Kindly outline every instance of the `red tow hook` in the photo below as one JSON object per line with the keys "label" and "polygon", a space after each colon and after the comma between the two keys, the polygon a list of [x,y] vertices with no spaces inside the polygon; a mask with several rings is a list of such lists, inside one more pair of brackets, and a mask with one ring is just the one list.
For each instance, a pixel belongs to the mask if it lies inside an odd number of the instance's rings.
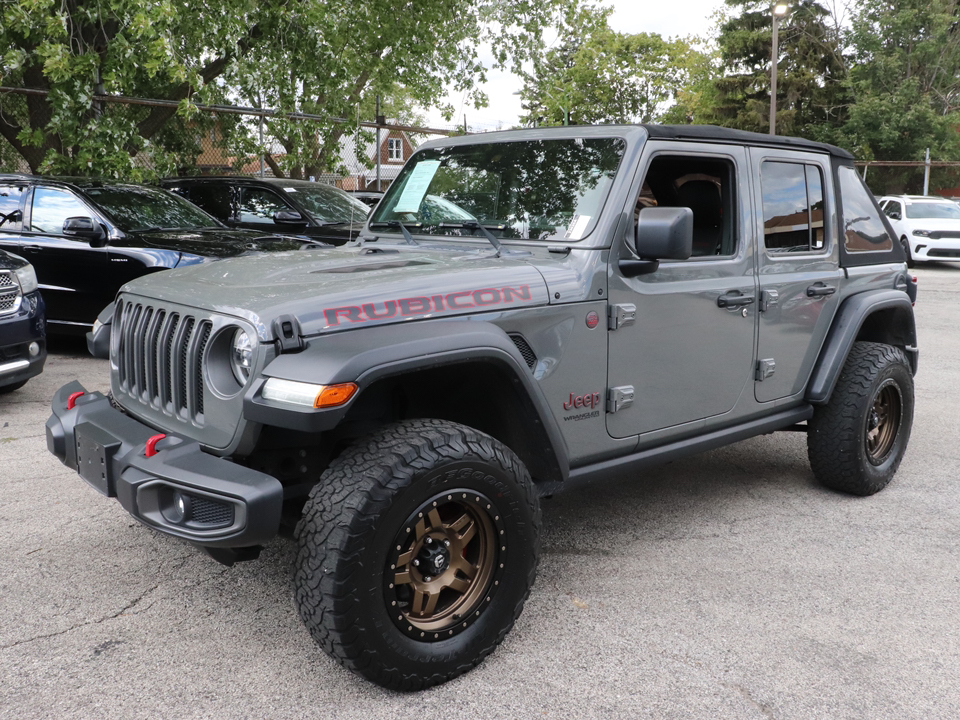
{"label": "red tow hook", "polygon": [[167,437],[165,434],[158,434],[149,438],[146,444],[145,456],[148,458],[152,457],[158,453],[156,447],[157,443]]}
{"label": "red tow hook", "polygon": [[77,399],[82,396],[85,395],[85,391],[78,391],[69,395],[67,405],[67,409],[70,410],[74,409]]}

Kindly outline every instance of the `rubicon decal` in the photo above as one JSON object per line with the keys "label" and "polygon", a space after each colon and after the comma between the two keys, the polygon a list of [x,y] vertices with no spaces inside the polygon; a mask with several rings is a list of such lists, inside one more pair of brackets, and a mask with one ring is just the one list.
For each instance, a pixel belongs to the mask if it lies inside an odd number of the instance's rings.
{"label": "rubicon decal", "polygon": [[532,297],[531,289],[527,284],[515,287],[510,286],[483,288],[449,293],[440,295],[422,296],[325,309],[324,314],[327,326],[337,326],[344,322],[357,323],[471,309],[481,309],[521,301],[530,301]]}
{"label": "rubicon decal", "polygon": [[568,410],[576,408],[594,408],[599,406],[601,401],[601,395],[598,391],[593,393],[587,393],[583,395],[575,395],[571,392],[569,400],[563,403],[563,409]]}

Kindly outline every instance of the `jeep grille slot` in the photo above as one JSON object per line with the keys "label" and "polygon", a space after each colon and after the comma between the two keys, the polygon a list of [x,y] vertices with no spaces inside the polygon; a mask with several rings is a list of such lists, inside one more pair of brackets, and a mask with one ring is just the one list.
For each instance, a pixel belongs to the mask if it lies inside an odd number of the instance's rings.
{"label": "jeep grille slot", "polygon": [[199,425],[203,425],[203,388],[202,365],[204,353],[212,332],[213,325],[211,321],[139,303],[118,304],[117,325],[113,331],[120,333],[116,361],[120,388],[124,394],[169,416],[189,421]]}
{"label": "jeep grille slot", "polygon": [[509,336],[517,348],[529,368],[533,369],[537,362],[537,358],[533,350],[523,336],[519,334],[509,334]]}

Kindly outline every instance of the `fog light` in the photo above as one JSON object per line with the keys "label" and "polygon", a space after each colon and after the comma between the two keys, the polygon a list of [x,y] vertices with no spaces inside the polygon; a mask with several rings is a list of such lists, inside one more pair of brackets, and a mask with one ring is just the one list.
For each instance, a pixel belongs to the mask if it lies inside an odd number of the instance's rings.
{"label": "fog light", "polygon": [[184,522],[189,518],[190,506],[190,501],[188,496],[176,490],[173,493],[173,501],[169,520],[174,523],[180,524]]}
{"label": "fog light", "polygon": [[38,355],[40,351],[40,345],[36,342],[31,342],[28,346],[28,351],[30,356],[34,357]]}

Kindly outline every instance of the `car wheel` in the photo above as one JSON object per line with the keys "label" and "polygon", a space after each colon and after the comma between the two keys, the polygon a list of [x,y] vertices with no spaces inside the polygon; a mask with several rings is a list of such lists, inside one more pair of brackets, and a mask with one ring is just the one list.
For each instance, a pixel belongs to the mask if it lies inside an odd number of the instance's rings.
{"label": "car wheel", "polygon": [[905,255],[908,268],[913,268],[915,264],[911,252],[909,243],[906,237],[901,237],[900,242],[903,249]]}
{"label": "car wheel", "polygon": [[524,466],[511,450],[493,438],[471,428],[446,421],[422,419],[391,425],[349,448],[330,465],[312,491],[296,531],[298,546],[294,590],[300,615],[317,643],[339,663],[377,684],[394,690],[417,690],[450,680],[477,665],[500,643],[520,613],[534,580],[537,562],[540,514],[536,491]]}
{"label": "car wheel", "polygon": [[0,394],[4,394],[13,392],[23,387],[27,382],[27,380],[23,380],[21,381],[4,386],[0,386]]}
{"label": "car wheel", "polygon": [[815,477],[826,487],[861,496],[871,495],[884,488],[893,477],[904,455],[911,431],[914,407],[914,386],[912,374],[904,353],[898,348],[881,343],[857,342],[851,351],[828,403],[815,409],[815,414],[808,424],[808,455]]}

